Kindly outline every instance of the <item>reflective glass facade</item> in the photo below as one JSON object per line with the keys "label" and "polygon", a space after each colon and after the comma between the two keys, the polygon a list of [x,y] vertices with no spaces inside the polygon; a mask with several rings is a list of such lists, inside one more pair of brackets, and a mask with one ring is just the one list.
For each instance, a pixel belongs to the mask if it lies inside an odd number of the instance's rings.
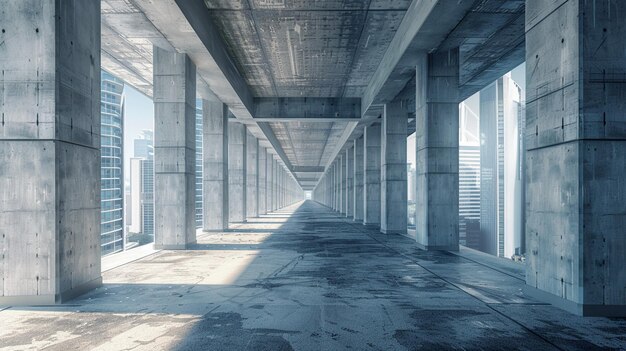
{"label": "reflective glass facade", "polygon": [[203,167],[202,154],[203,132],[202,128],[203,124],[202,117],[202,100],[197,98],[196,103],[196,176],[195,199],[195,218],[196,228],[201,228],[203,224],[203,199],[202,201],[203,193]]}
{"label": "reflective glass facade", "polygon": [[106,72],[102,71],[101,76],[101,251],[103,256],[124,249],[123,189],[123,99],[124,82]]}

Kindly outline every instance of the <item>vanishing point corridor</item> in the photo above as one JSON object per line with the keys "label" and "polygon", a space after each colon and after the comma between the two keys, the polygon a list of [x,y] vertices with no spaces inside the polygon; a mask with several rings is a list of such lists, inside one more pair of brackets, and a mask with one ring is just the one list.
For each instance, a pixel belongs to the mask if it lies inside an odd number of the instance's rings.
{"label": "vanishing point corridor", "polygon": [[33,307],[13,307],[0,311],[2,350],[28,349],[65,350],[298,350],[495,349],[513,348],[530,350],[622,348],[626,340],[626,320],[575,316],[556,308],[525,297],[521,291],[524,284],[523,265],[465,250],[456,253],[420,251],[403,235],[383,235],[376,229],[357,224],[312,201],[305,201],[235,226],[226,232],[198,234],[198,243],[187,250],[162,251],[103,272],[104,285],[64,305]]}

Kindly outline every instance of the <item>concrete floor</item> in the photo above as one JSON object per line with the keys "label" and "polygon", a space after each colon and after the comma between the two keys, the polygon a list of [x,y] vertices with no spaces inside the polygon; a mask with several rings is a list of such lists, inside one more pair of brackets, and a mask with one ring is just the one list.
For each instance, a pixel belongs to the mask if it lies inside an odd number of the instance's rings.
{"label": "concrete floor", "polygon": [[158,252],[140,260],[109,270],[103,274],[104,286],[65,305],[35,308],[13,307],[0,311],[0,350],[309,350],[520,349],[530,350],[559,349],[626,349],[626,319],[581,318],[532,300],[522,294],[523,268],[465,250],[458,254],[427,252],[416,249],[411,239],[394,235],[384,235],[342,218],[320,205],[309,201],[237,226],[227,233],[202,235],[193,250]]}

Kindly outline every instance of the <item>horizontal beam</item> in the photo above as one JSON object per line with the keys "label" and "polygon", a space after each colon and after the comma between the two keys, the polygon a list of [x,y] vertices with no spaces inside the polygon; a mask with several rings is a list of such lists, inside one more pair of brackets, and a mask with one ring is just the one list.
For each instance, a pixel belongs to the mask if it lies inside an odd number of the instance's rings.
{"label": "horizontal beam", "polygon": [[325,167],[319,166],[292,166],[292,172],[309,173],[321,173],[325,171]]}
{"label": "horizontal beam", "polygon": [[280,97],[276,98],[264,97],[262,98],[254,98],[254,103],[253,118],[257,121],[267,122],[280,121],[302,121],[313,122],[317,121],[322,122],[359,120],[361,117],[361,98],[330,98],[306,97],[302,98],[296,97]]}
{"label": "horizontal beam", "polygon": [[474,4],[474,0],[460,0],[456,1],[440,0],[413,0],[380,63],[363,94],[362,107],[363,114],[374,104],[383,104],[392,100],[405,86],[414,74],[419,52],[430,52],[436,49],[439,45],[464,17]]}

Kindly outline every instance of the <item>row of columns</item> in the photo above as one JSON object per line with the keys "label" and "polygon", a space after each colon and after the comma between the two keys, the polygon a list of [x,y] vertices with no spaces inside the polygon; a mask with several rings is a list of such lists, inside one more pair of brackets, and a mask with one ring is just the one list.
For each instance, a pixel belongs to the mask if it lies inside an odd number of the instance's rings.
{"label": "row of columns", "polygon": [[[613,14],[620,9],[626,12],[626,3],[610,2],[597,3],[566,0],[556,5],[546,2],[528,0],[526,11],[526,59],[527,69],[526,125],[527,163],[526,192],[526,292],[574,313],[585,315],[623,316],[626,312],[626,244],[623,227],[626,222],[626,118],[624,114],[626,89],[623,78],[626,74],[625,26]],[[458,250],[459,144],[459,50],[418,54],[416,69],[415,105],[416,127],[416,243],[423,249]],[[349,144],[329,167],[313,193],[315,200],[363,224],[377,225],[383,233],[406,233],[407,198],[406,158],[407,116],[400,100],[385,104],[381,121],[365,128],[363,136]],[[340,200],[346,196],[355,202],[354,213]],[[346,163],[354,162],[354,168],[347,167]]]}

